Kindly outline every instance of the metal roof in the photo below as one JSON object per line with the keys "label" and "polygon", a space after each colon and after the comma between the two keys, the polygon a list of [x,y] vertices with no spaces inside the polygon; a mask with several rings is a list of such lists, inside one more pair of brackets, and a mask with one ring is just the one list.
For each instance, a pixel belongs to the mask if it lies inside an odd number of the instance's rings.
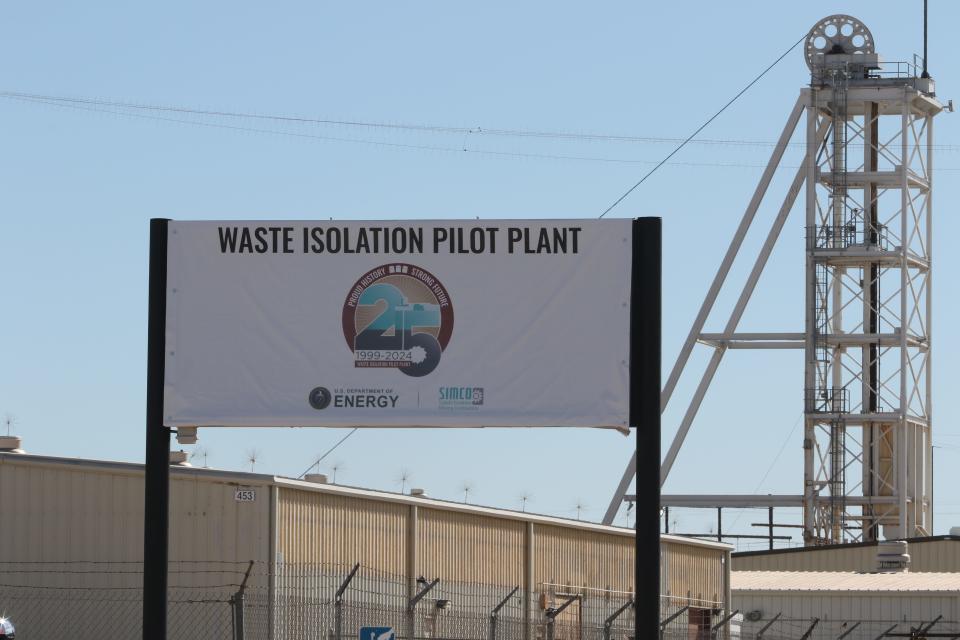
{"label": "metal roof", "polygon": [[[867,547],[876,547],[880,541],[869,541],[865,542],[851,542],[847,543],[813,546],[804,546],[781,548],[769,550],[758,550],[737,552],[733,553],[734,558],[799,553],[814,553],[819,551],[840,550]],[[942,541],[953,541],[960,542],[960,537],[951,535],[936,535],[931,536],[904,538],[900,539],[907,542],[911,546],[918,544]]]}
{"label": "metal roof", "polygon": [[807,592],[955,592],[960,593],[960,573],[877,573],[777,571],[732,571],[731,576],[732,591]]}
{"label": "metal roof", "polygon": [[[278,476],[245,472],[171,465],[171,477],[195,477],[229,482],[272,485],[307,491],[327,493],[363,499],[379,500],[397,503],[414,504],[435,509],[447,510],[569,528],[631,537],[635,534],[632,529],[513,510],[467,504],[439,499],[427,496],[412,496],[393,492],[330,484],[322,484]],[[135,463],[57,457],[28,454],[0,453],[0,463],[64,466],[139,475],[143,473],[143,464]],[[686,537],[662,534],[661,541],[728,551],[733,549],[733,545]]]}

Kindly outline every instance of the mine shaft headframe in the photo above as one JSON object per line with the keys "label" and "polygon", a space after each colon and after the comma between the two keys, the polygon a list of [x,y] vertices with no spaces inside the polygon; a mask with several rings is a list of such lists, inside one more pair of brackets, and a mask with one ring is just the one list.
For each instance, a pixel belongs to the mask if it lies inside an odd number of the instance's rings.
{"label": "mine shaft headframe", "polygon": [[814,72],[815,65],[823,63],[825,56],[834,55],[875,54],[875,43],[871,32],[863,23],[856,18],[845,14],[836,14],[822,19],[813,26],[808,33],[805,43],[805,57],[808,68]]}

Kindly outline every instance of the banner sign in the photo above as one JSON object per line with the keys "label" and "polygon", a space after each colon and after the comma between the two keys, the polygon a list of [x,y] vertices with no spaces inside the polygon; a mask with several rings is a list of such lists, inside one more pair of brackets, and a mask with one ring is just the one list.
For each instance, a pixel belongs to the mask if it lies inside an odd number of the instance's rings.
{"label": "banner sign", "polygon": [[164,423],[169,426],[428,427],[628,427],[630,407],[630,324],[633,239],[630,220],[563,220],[249,222],[171,221],[168,225]]}

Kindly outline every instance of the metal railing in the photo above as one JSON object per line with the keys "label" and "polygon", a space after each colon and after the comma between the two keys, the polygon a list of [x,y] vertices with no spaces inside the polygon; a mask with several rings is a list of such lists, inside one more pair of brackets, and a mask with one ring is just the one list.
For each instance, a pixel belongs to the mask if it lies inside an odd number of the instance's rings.
{"label": "metal railing", "polygon": [[849,410],[849,390],[843,387],[837,388],[832,388],[814,389],[809,388],[805,390],[805,413],[827,413],[831,414],[840,413],[847,413]]}
{"label": "metal railing", "polygon": [[806,235],[807,251],[830,249],[846,249],[852,247],[875,247],[885,251],[891,249],[886,225],[878,225],[874,228],[867,228],[863,224],[852,223],[841,225],[819,225],[806,227]]}

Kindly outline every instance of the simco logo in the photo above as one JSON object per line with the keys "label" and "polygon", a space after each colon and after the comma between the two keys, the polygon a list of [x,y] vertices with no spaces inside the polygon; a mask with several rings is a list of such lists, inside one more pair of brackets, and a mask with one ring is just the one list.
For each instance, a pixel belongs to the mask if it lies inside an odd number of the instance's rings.
{"label": "simco logo", "polygon": [[477,411],[484,404],[485,394],[483,387],[447,386],[439,387],[439,408],[443,410],[464,411]]}
{"label": "simco logo", "polygon": [[431,373],[437,366],[451,338],[454,317],[451,299],[443,284],[429,272],[412,264],[399,263],[380,266],[367,272],[351,288],[344,303],[342,317],[344,337],[354,356],[355,368],[395,368],[409,376],[420,377]]}

